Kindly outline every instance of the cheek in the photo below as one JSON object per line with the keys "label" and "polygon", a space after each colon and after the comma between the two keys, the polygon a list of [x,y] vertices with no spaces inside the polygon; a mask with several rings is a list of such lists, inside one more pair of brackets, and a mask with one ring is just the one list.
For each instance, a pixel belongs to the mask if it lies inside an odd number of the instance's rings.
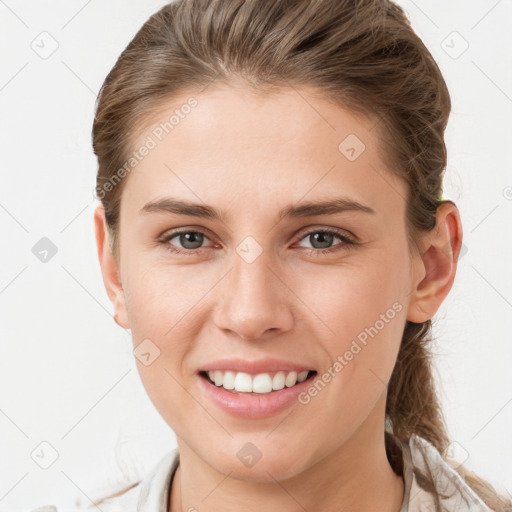
{"label": "cheek", "polygon": [[[341,268],[331,273],[331,277],[310,275],[301,288],[301,297],[309,297],[312,302],[307,302],[313,312],[308,315],[308,325],[317,341],[317,354],[325,362],[327,354],[329,362],[318,377],[326,384],[310,388],[308,396],[304,397],[304,401],[321,424],[326,425],[325,435],[337,440],[341,434],[348,436],[368,415],[385,392],[395,363],[405,322],[406,309],[402,303],[400,276],[394,269],[398,264],[380,259],[372,264],[368,263],[361,267]],[[322,283],[321,287],[314,287],[313,283]]]}
{"label": "cheek", "polygon": [[351,266],[340,266],[337,270],[329,269],[329,275],[311,275],[302,285],[300,293],[302,297],[309,298],[312,311],[318,318],[315,322],[315,331],[331,361],[342,360],[344,379],[357,382],[362,386],[370,370],[383,382],[387,382],[391,374],[396,358],[405,324],[406,306],[404,302],[407,276],[404,269],[408,268],[402,259],[403,253],[381,253],[371,261],[368,257],[362,264],[356,263]]}
{"label": "cheek", "polygon": [[[401,266],[396,260],[388,265],[381,257],[378,261],[359,263],[349,266],[341,266],[336,269],[332,268],[322,273],[310,273],[308,278],[301,280],[301,285],[298,293],[314,312],[335,335],[352,336],[372,325],[396,303],[402,304],[404,297],[403,291],[405,287],[403,271],[396,269]],[[392,310],[391,315],[395,316]]]}
{"label": "cheek", "polygon": [[208,291],[215,283],[215,279],[209,285],[208,272],[198,272],[196,267],[192,265],[166,265],[145,260],[127,259],[125,267],[124,291],[127,311],[133,335],[148,337],[169,338],[176,331],[180,332],[185,328],[189,328],[197,321],[194,309]]}
{"label": "cheek", "polygon": [[183,389],[190,385],[190,373],[189,356],[194,347],[202,325],[207,321],[203,307],[204,297],[215,282],[209,285],[207,275],[196,270],[193,265],[185,266],[155,264],[148,259],[138,258],[133,254],[124,261],[123,285],[127,312],[129,319],[135,353],[146,351],[146,347],[157,356],[151,364],[146,366],[143,361],[136,358],[137,367],[146,391],[158,410],[171,412],[178,410],[185,410],[191,406],[190,395]]}
{"label": "cheek", "polygon": [[[186,273],[175,267],[154,266],[146,262],[136,262],[134,259],[125,265],[126,276],[124,287],[127,313],[129,318],[138,373],[149,398],[168,424],[176,431],[181,432],[180,425],[188,415],[193,415],[194,404],[187,390],[191,383],[187,365],[187,357],[196,337],[198,321],[197,314],[198,308],[192,308],[205,293],[202,289],[203,284],[187,278],[191,272]],[[140,355],[148,352],[151,356],[151,362],[147,365],[147,359]]]}

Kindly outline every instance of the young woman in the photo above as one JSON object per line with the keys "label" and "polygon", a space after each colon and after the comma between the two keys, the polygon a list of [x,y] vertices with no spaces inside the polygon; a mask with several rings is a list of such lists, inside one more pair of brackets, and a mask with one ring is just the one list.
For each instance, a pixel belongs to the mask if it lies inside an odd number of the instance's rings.
{"label": "young woman", "polygon": [[429,350],[432,319],[452,287],[463,237],[457,205],[441,196],[447,156],[443,137],[450,111],[450,96],[437,64],[410,25],[403,11],[390,1],[290,0],[180,0],[166,5],[143,25],[108,75],[99,95],[92,140],[98,159],[96,233],[103,279],[119,325],[131,329],[139,374],[150,399],[177,436],[177,445],[144,480],[95,504],[103,511],[179,512],[190,511],[372,511],[391,512],[512,510],[511,504],[488,484],[446,456],[450,443],[435,390]]}

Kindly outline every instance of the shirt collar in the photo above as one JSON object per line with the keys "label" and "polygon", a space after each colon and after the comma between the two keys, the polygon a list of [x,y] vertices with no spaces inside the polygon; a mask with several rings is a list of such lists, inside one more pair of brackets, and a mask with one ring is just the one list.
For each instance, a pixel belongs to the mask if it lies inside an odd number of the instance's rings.
{"label": "shirt collar", "polygon": [[150,474],[142,481],[138,504],[137,508],[137,512],[168,512],[168,501],[169,491],[175,471],[179,463],[179,453],[177,447],[163,457]]}
{"label": "shirt collar", "polygon": [[412,434],[409,440],[402,443],[404,467],[405,494],[404,503],[399,512],[420,512],[424,510],[436,510],[434,496],[421,485],[421,478],[418,473],[426,475],[432,474],[435,488],[439,496],[442,510],[456,510],[460,512],[493,512],[489,508],[449,463],[445,461],[439,452],[430,442],[416,434]]}
{"label": "shirt collar", "polygon": [[[466,483],[462,478],[442,457],[436,448],[429,441],[413,433],[408,441],[402,441],[402,449],[404,477],[404,499],[399,512],[421,512],[425,510],[436,510],[434,496],[423,487],[417,473],[427,474],[432,473],[436,490],[439,494],[443,510],[456,510],[460,512],[493,512]],[[141,489],[137,508],[137,512],[168,512],[169,491],[175,471],[179,463],[179,453],[177,447],[165,455],[156,466],[141,483]]]}

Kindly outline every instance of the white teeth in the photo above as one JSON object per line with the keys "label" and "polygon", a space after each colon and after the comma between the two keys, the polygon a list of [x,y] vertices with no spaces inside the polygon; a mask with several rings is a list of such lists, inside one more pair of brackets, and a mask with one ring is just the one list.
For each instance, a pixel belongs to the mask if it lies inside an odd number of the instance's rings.
{"label": "white teeth", "polygon": [[243,392],[253,392],[252,385],[252,380],[250,375],[242,372],[238,372],[235,377],[234,388],[236,391]]}
{"label": "white teeth", "polygon": [[259,393],[268,393],[272,391],[272,383],[273,381],[269,374],[259,374],[254,377],[252,384],[252,392]]}
{"label": "white teeth", "polygon": [[283,371],[278,371],[275,375],[273,379],[272,388],[275,390],[280,390],[284,388],[285,386],[285,375]]}
{"label": "white teeth", "polygon": [[228,390],[231,390],[235,388],[235,373],[231,371],[226,371],[224,374],[223,383],[223,387]]}
{"label": "white teeth", "polygon": [[217,386],[221,386],[228,390],[233,390],[237,392],[269,393],[273,390],[277,391],[287,387],[291,387],[298,383],[302,382],[306,379],[309,372],[307,370],[298,373],[294,371],[289,372],[279,371],[272,376],[268,373],[263,373],[255,375],[254,377],[247,373],[243,372],[223,371],[216,370],[214,371],[209,371],[208,375],[211,381]]}
{"label": "white teeth", "polygon": [[298,382],[302,382],[306,379],[309,372],[308,371],[298,372],[297,380]]}
{"label": "white teeth", "polygon": [[297,383],[297,372],[293,371],[286,376],[285,383],[286,387],[290,387]]}

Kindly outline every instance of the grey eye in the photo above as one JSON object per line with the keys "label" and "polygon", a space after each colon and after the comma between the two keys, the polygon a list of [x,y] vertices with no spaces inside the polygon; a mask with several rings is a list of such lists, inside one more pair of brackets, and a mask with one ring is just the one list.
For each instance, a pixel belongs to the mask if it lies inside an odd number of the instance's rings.
{"label": "grey eye", "polygon": [[338,235],[324,231],[317,231],[306,235],[302,240],[308,240],[313,248],[320,249],[330,248],[333,244],[334,238],[340,238]]}
{"label": "grey eye", "polygon": [[179,237],[179,242],[184,249],[196,249],[201,247],[205,237],[202,233],[191,231],[187,232],[184,232],[176,235],[169,240],[169,242],[174,238]]}

